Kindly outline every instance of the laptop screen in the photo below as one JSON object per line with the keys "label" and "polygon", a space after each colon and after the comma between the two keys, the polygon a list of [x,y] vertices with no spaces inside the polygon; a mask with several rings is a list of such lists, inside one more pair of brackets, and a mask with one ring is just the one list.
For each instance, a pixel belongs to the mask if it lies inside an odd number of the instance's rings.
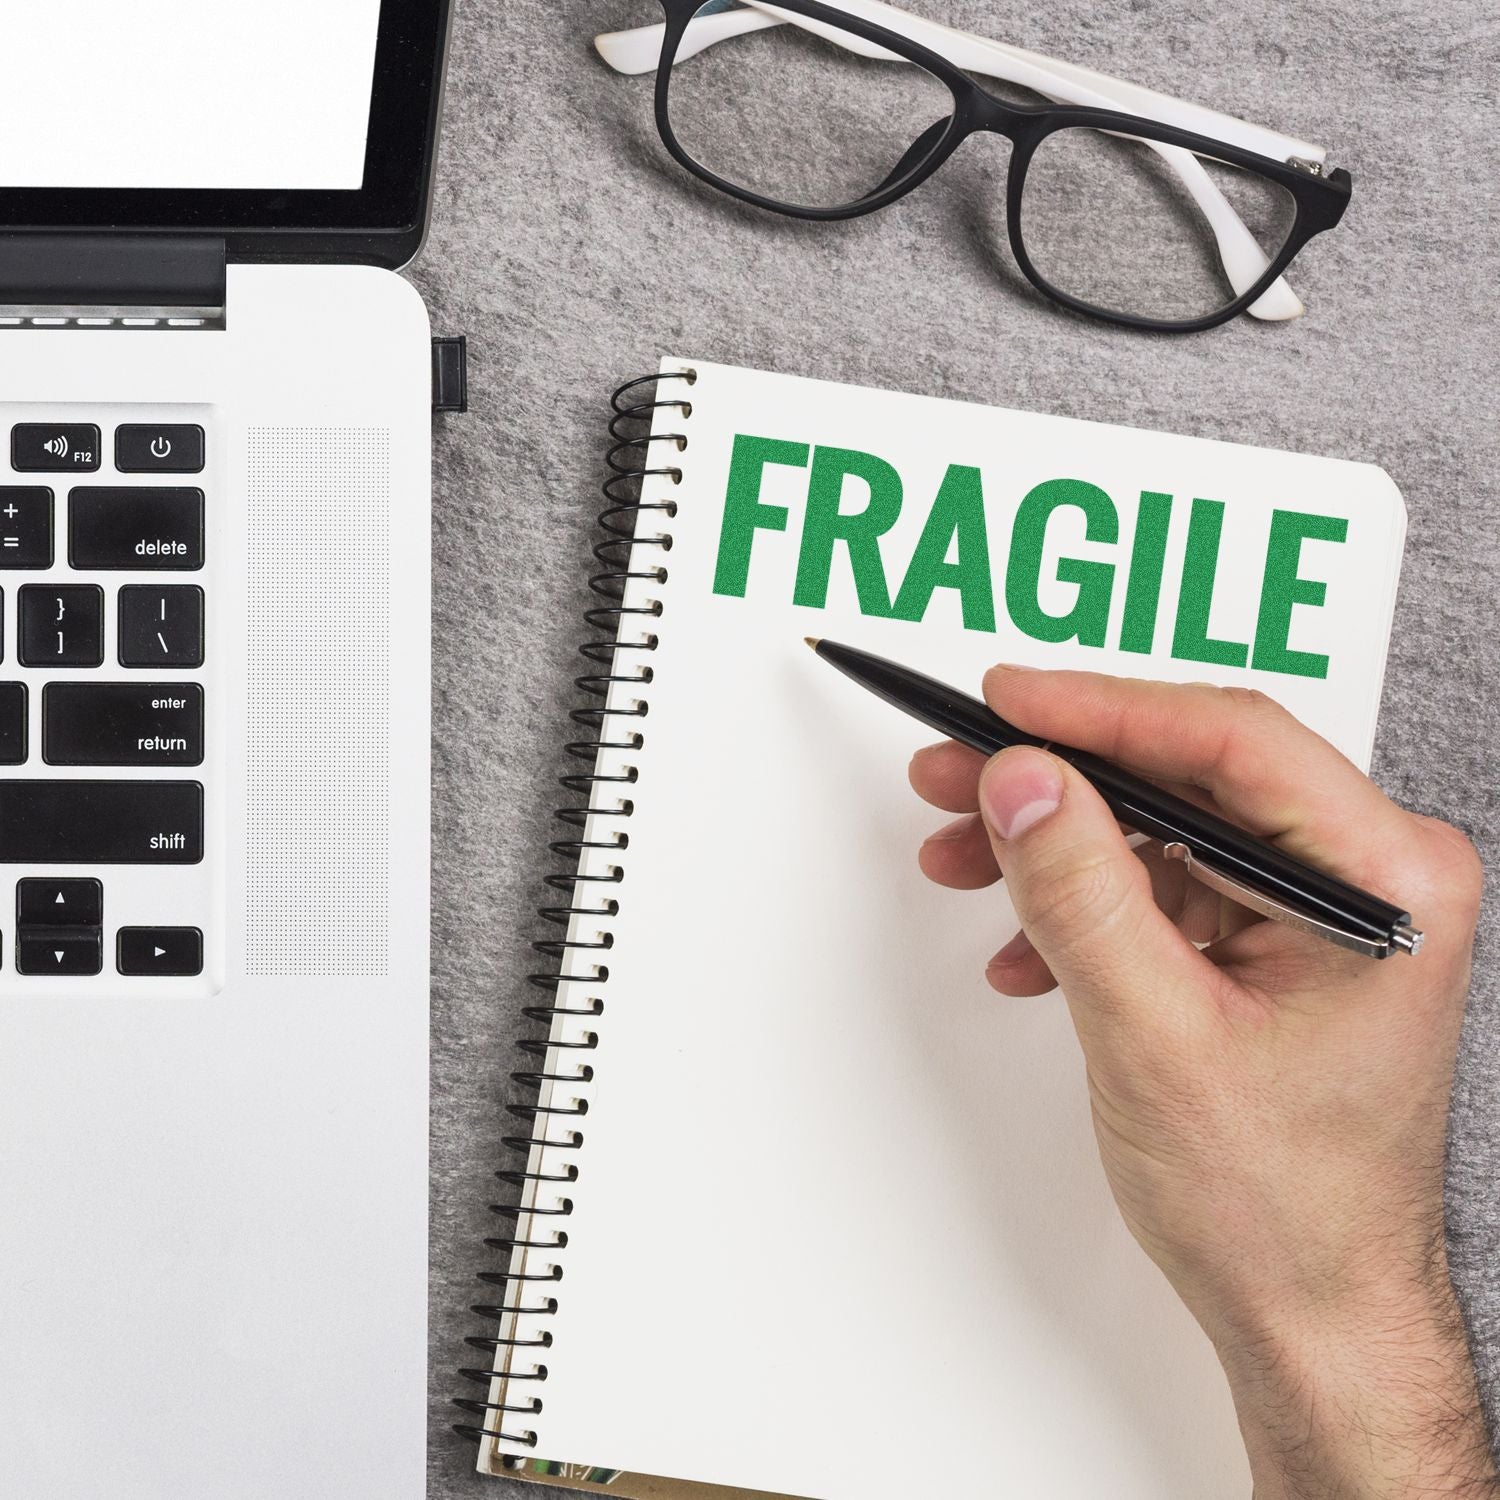
{"label": "laptop screen", "polygon": [[364,182],[380,0],[28,0],[0,4],[0,57],[8,59],[0,101],[0,185],[13,188],[308,189],[359,190]]}
{"label": "laptop screen", "polygon": [[402,265],[419,245],[431,181],[450,0],[0,0],[0,236],[8,230],[172,233],[223,236],[230,259],[358,260],[385,265]]}

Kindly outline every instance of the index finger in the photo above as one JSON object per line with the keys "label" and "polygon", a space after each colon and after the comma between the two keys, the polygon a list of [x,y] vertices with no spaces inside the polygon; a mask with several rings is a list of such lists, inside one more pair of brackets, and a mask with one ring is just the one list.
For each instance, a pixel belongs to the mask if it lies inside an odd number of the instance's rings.
{"label": "index finger", "polygon": [[1206,789],[1227,817],[1298,856],[1335,869],[1353,880],[1378,880],[1388,865],[1384,851],[1413,830],[1414,822],[1337,749],[1264,694],[1247,689],[1124,679],[1090,672],[1042,671],[997,667],[985,674],[984,696],[995,711],[1029,733],[1112,760],[1153,779],[1188,783]]}

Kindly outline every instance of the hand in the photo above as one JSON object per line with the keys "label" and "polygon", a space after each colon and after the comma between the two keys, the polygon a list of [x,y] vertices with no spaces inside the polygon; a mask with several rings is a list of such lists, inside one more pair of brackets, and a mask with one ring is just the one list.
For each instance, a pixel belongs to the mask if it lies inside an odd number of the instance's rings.
{"label": "hand", "polygon": [[986,977],[1003,995],[1037,995],[1061,984],[1083,1049],[1099,1150],[1117,1202],[1133,1234],[1165,1273],[1214,1343],[1230,1381],[1260,1500],[1500,1495],[1444,1249],[1442,1189],[1446,1113],[1481,892],[1481,869],[1470,843],[1451,826],[1399,809],[1335,750],[1267,698],[1244,690],[1125,681],[1093,674],[993,668],[984,695],[997,713],[1033,734],[1093,751],[1202,802],[1309,862],[1409,908],[1427,938],[1420,954],[1374,961],[1250,914],[1214,895],[1151,844],[1134,853],[1098,794],[1066,763],[1037,749],[1011,749],[989,760],[950,741],[918,752],[909,775],[922,798],[962,817],[923,844],[919,863],[933,881],[968,890],[1004,878],[1023,930],[991,959]]}

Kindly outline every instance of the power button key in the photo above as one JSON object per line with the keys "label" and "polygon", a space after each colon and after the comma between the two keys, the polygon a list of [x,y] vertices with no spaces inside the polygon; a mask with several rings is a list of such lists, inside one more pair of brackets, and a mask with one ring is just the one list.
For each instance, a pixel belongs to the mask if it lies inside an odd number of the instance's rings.
{"label": "power button key", "polygon": [[196,425],[172,424],[127,424],[117,427],[115,435],[115,468],[122,473],[198,473],[204,468],[205,439],[203,429]]}

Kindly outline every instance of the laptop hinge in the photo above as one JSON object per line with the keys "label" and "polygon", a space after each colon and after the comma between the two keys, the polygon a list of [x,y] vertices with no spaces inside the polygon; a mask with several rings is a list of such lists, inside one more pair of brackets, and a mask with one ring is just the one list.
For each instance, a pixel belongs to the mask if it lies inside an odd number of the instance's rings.
{"label": "laptop hinge", "polygon": [[0,233],[0,326],[42,327],[219,328],[225,324],[225,243],[223,237],[153,234],[14,232]]}

